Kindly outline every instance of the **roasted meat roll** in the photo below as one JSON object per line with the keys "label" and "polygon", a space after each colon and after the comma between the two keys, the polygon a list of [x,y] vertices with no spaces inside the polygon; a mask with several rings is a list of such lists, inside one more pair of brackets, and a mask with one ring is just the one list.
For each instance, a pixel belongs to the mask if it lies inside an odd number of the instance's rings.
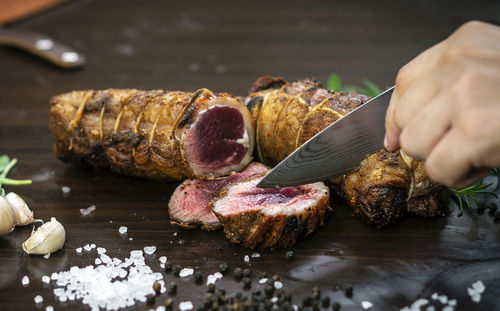
{"label": "roasted meat roll", "polygon": [[329,202],[329,188],[321,182],[294,187],[274,188],[259,188],[255,186],[263,178],[263,174],[257,174],[240,181],[229,184],[219,193],[219,197],[211,203],[211,208],[223,226],[225,235],[234,243],[238,243],[249,248],[285,247],[292,245],[315,231],[323,225],[330,211]]}
{"label": "roasted meat roll", "polygon": [[[314,81],[306,80],[289,83],[280,78],[265,76],[255,81],[245,102],[256,123],[256,146],[258,158],[265,163],[272,166],[278,163],[299,146],[330,124],[366,102],[370,97],[364,95],[326,90]],[[398,152],[392,153],[382,150],[367,157],[356,172],[333,181],[334,188],[344,197],[351,207],[354,215],[362,218],[366,223],[378,226],[387,226],[397,221],[408,213],[426,217],[431,217],[443,214],[447,206],[446,188],[429,180],[423,169],[423,163],[403,156]]]}
{"label": "roasted meat roll", "polygon": [[227,94],[215,94],[205,88],[194,92],[168,92],[160,90],[146,91],[131,89],[109,89],[100,91],[74,91],[53,97],[50,102],[50,116],[49,127],[55,142],[54,149],[57,156],[64,161],[76,162],[109,169],[124,174],[158,180],[182,180],[187,178],[216,179],[242,169],[251,161],[254,144],[254,128],[250,112],[234,97]]}

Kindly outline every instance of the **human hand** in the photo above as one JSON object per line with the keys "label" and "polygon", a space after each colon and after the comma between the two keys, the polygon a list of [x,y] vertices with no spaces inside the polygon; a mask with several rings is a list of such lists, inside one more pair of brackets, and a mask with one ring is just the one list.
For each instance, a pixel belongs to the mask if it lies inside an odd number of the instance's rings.
{"label": "human hand", "polygon": [[425,51],[399,70],[396,80],[396,84],[386,116],[386,137],[384,143],[387,150],[392,151],[400,148],[407,154],[418,159],[425,159],[425,171],[432,180],[453,187],[463,187],[486,175],[492,167],[500,166],[500,27],[485,23],[473,21],[463,25],[445,40]]}

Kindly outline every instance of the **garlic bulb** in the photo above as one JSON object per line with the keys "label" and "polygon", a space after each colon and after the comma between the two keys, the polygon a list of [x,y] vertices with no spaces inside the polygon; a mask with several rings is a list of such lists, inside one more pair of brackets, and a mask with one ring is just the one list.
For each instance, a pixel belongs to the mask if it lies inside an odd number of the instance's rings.
{"label": "garlic bulb", "polygon": [[4,235],[11,232],[14,228],[16,224],[16,219],[15,214],[11,207],[9,203],[4,197],[0,196],[0,236]]}
{"label": "garlic bulb", "polygon": [[15,193],[11,192],[5,196],[6,199],[10,205],[15,214],[17,226],[24,226],[36,221],[32,218],[34,217],[33,212],[29,208],[25,201],[19,196]]}
{"label": "garlic bulb", "polygon": [[32,232],[32,236],[22,244],[24,251],[29,254],[43,255],[55,252],[63,247],[65,240],[65,232],[64,228],[61,223],[57,221],[53,216],[50,221],[46,223],[39,227],[36,231]]}

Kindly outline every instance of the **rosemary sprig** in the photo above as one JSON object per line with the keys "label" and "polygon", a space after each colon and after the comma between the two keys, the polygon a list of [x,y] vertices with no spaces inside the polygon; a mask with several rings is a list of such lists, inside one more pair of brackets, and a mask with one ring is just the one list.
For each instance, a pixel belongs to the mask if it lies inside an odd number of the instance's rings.
{"label": "rosemary sprig", "polygon": [[16,165],[17,161],[14,157],[11,161],[7,155],[3,155],[1,156],[0,157],[0,194],[5,197],[5,191],[2,186],[3,184],[8,185],[21,185],[30,184],[33,182],[30,180],[23,180],[7,178],[7,176],[11,169]]}
{"label": "rosemary sprig", "polygon": [[328,89],[337,91],[346,92],[354,92],[374,97],[382,93],[381,89],[369,80],[362,80],[365,87],[361,87],[350,85],[342,86],[342,83],[338,75],[332,73],[329,78],[327,86]]}
{"label": "rosemary sprig", "polygon": [[462,216],[464,204],[465,204],[467,208],[471,209],[471,200],[477,204],[481,201],[478,197],[479,194],[491,195],[498,199],[497,193],[486,189],[494,183],[484,184],[483,185],[482,180],[477,183],[465,188],[461,189],[457,189],[449,187],[451,193],[455,199],[458,203],[460,210],[458,216]]}

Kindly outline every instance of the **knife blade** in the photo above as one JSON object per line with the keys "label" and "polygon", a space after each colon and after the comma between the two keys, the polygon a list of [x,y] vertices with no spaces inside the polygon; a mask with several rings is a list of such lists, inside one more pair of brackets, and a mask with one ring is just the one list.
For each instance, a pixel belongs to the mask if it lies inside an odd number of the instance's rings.
{"label": "knife blade", "polygon": [[349,173],[355,168],[359,166],[360,162],[370,154],[383,148],[383,140],[385,133],[385,115],[394,87],[392,87],[373,98],[322,130],[288,156],[276,166],[261,180],[257,186],[263,188],[293,186],[326,180]]}

